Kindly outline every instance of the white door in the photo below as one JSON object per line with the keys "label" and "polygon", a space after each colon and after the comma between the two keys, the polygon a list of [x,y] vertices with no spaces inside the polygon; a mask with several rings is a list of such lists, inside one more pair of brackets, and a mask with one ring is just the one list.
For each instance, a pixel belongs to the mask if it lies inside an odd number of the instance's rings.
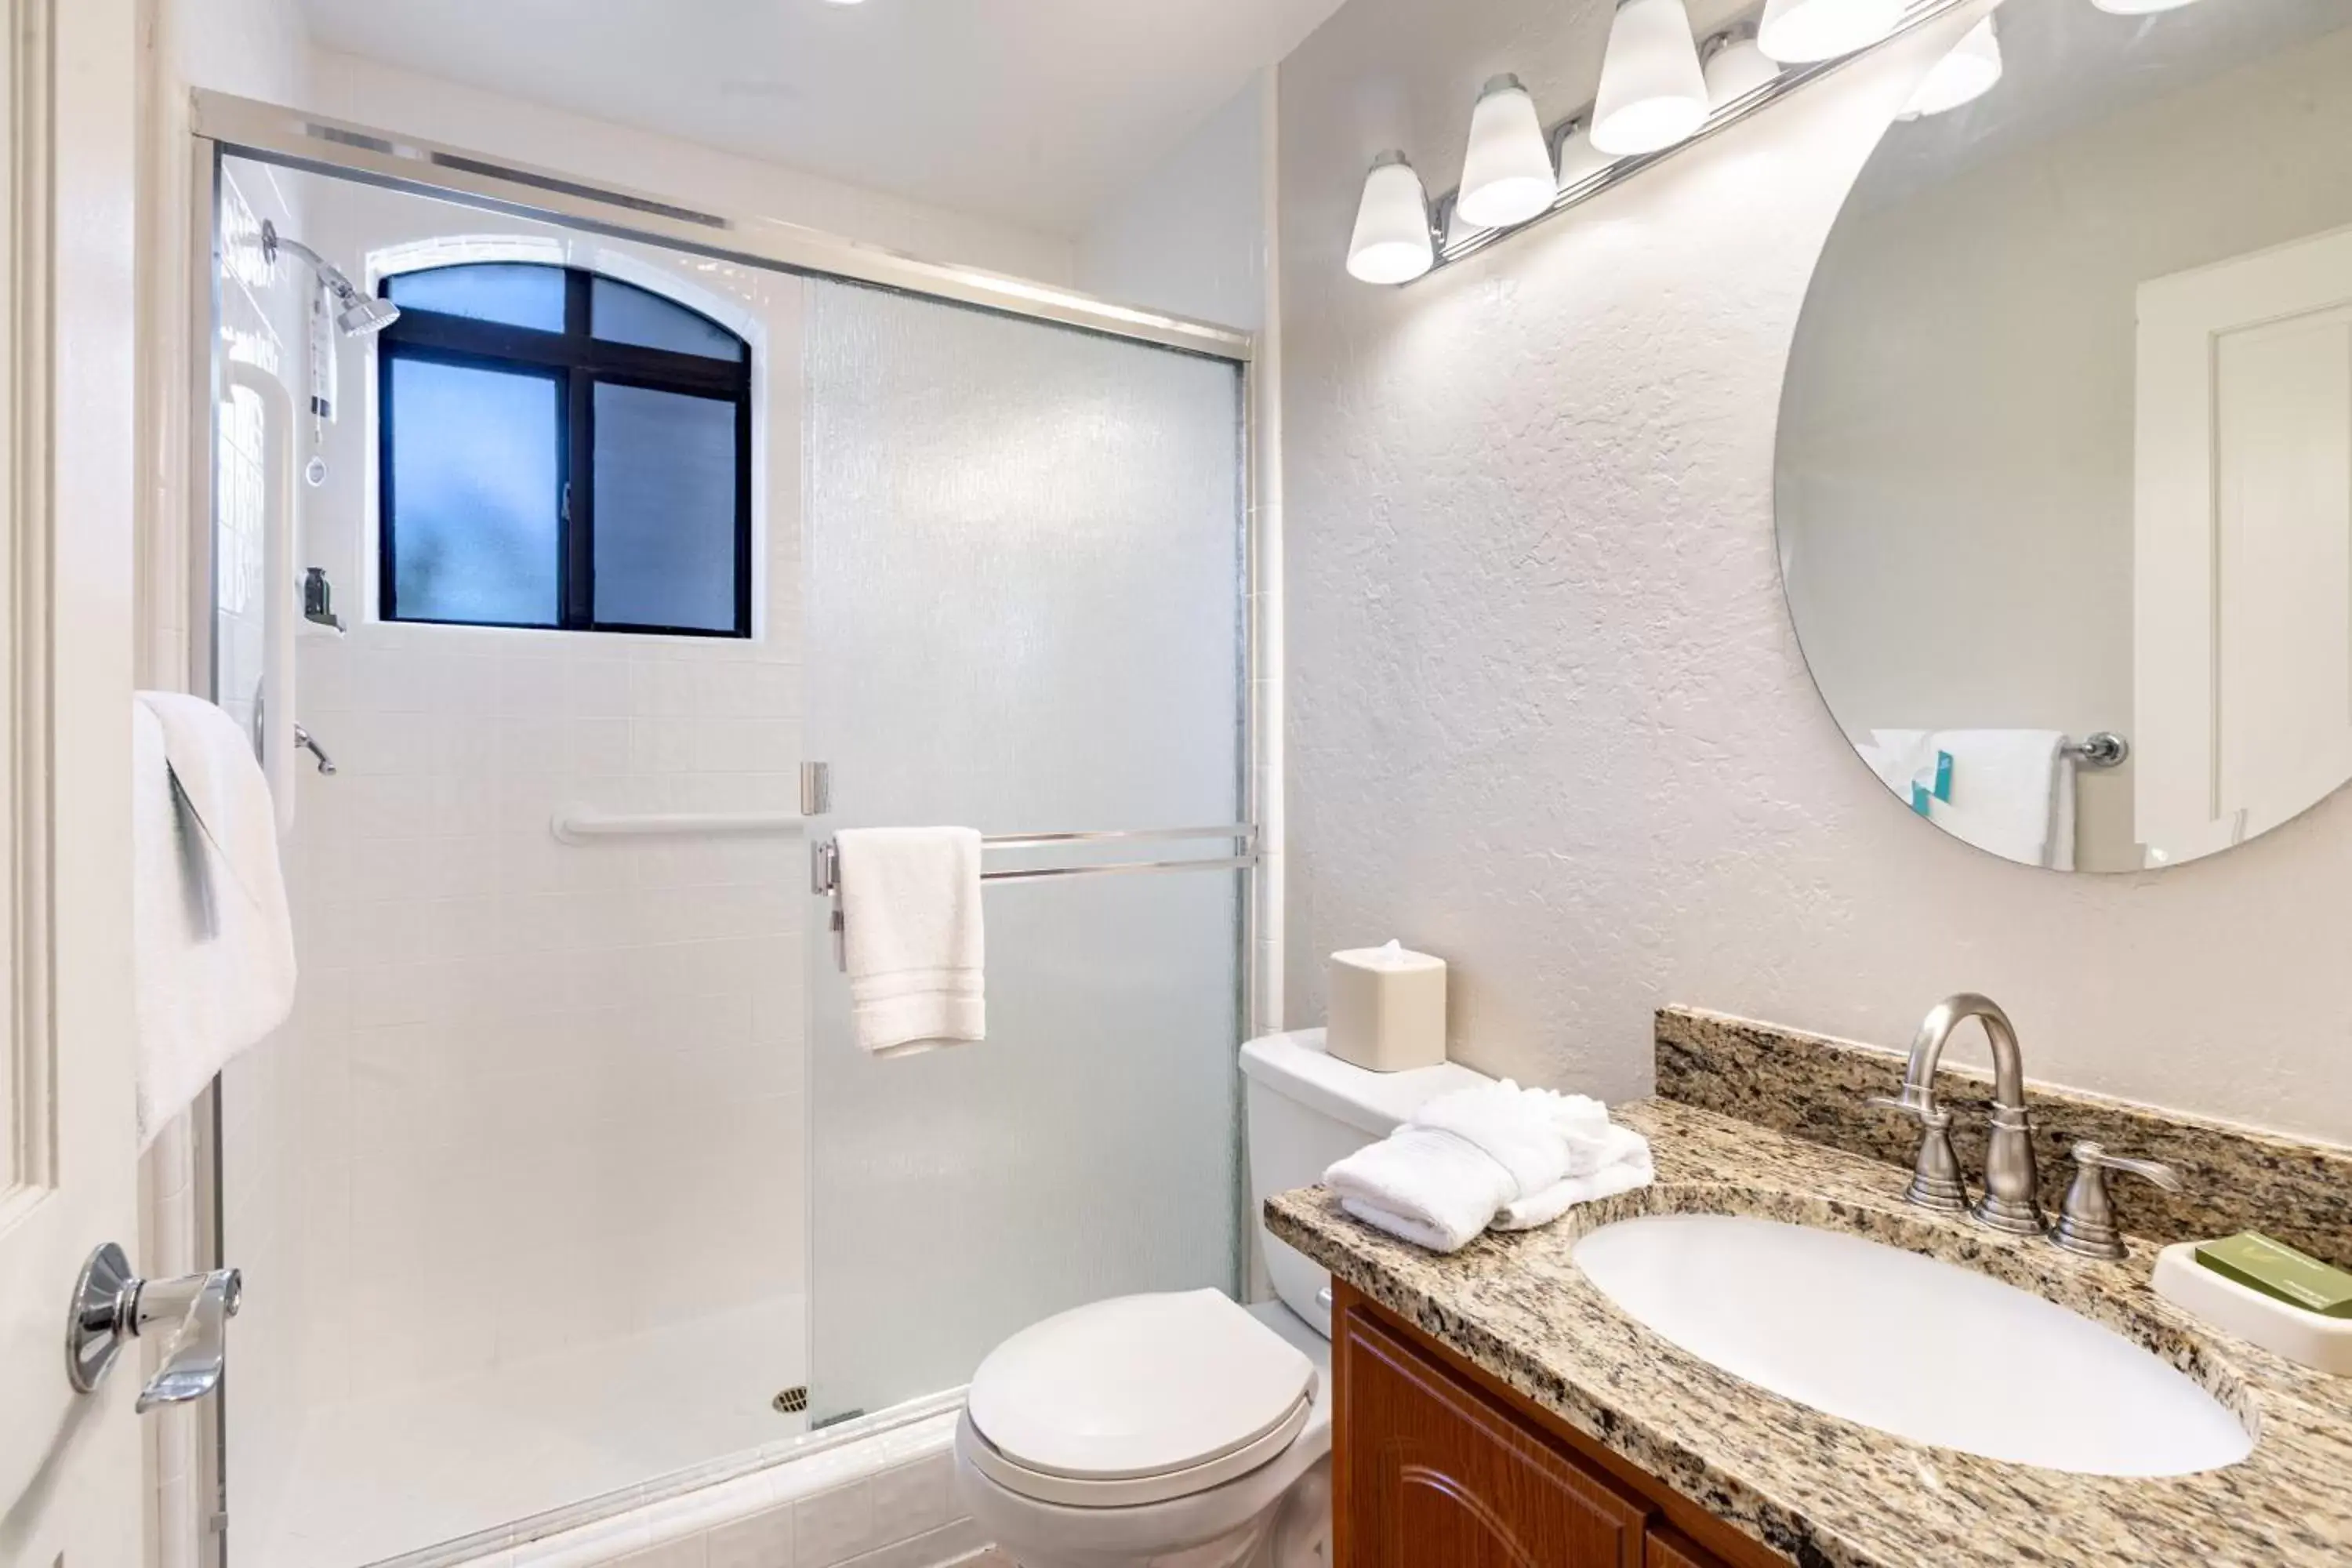
{"label": "white door", "polygon": [[2304,811],[2352,777],[2352,229],[2341,230],[2144,284],[2138,293],[2136,560],[2136,831],[2152,863],[2183,859],[2257,835]]}
{"label": "white door", "polygon": [[86,1256],[110,1239],[135,1250],[134,1147],[128,972],[128,759],[131,628],[135,52],[131,0],[0,0],[0,504],[7,536],[0,559],[0,858],[5,858],[0,1033],[0,1566],[16,1568],[134,1568],[141,1552],[141,1444],[131,1408],[138,1358],[129,1355],[94,1395],[72,1393],[65,1364],[68,1297]]}

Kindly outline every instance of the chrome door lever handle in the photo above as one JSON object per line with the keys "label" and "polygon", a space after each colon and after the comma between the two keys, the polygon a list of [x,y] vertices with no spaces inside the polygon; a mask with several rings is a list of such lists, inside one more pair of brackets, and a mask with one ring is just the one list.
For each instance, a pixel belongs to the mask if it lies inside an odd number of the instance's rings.
{"label": "chrome door lever handle", "polygon": [[67,1349],[69,1380],[78,1392],[89,1393],[99,1385],[125,1342],[161,1324],[170,1328],[163,1365],[139,1394],[134,1409],[142,1414],[159,1405],[199,1399],[217,1389],[225,1370],[226,1323],[241,1305],[241,1272],[223,1269],[150,1282],[133,1275],[126,1255],[117,1244],[106,1243],[90,1255],[78,1283],[69,1321]]}

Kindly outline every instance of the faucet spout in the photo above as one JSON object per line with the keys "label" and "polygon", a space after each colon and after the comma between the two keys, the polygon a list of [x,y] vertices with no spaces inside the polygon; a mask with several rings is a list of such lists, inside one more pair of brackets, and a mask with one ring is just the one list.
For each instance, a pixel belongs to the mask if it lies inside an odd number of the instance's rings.
{"label": "faucet spout", "polygon": [[1935,1104],[1933,1084],[1945,1046],[1958,1025],[1969,1018],[1979,1020],[1991,1045],[1995,1079],[1982,1196],[1969,1212],[1988,1226],[2011,1234],[2036,1235],[2048,1228],[2040,1202],[2039,1176],[2025,1093],[2021,1052],[2015,1028],[2003,1010],[1988,997],[1973,993],[1950,995],[1929,1011],[1913,1039],[1900,1101],[1931,1127],[1942,1113]]}
{"label": "faucet spout", "polygon": [[1990,1042],[1995,1071],[1995,1108],[2021,1112],[2026,1110],[2021,1048],[2013,1025],[1998,1005],[1982,994],[1965,992],[1947,998],[1928,1012],[1911,1045],[1904,1088],[1904,1099],[1933,1105],[1933,1081],[1944,1047],[1957,1026],[1972,1016],[1980,1022]]}

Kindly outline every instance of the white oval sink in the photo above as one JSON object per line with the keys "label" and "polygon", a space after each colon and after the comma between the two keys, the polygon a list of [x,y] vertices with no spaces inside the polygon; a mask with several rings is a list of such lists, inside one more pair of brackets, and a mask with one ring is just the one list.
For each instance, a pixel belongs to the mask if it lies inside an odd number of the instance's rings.
{"label": "white oval sink", "polygon": [[1920,1442],[2055,1470],[2118,1477],[2163,1477],[2213,1469],[2245,1458],[2253,1440],[2238,1418],[2184,1374],[2116,1332],[2038,1297],[1970,1270],[1852,1235],[1748,1217],[1689,1213],[1640,1217],[1601,1227],[1575,1244],[1573,1260],[1619,1308],[1680,1348],[1744,1380],[1822,1412]]}

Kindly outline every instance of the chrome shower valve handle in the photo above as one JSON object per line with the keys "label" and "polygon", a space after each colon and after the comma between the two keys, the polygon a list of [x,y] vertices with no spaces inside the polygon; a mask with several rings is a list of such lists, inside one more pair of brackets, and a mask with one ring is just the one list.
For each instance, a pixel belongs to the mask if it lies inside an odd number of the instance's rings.
{"label": "chrome shower valve handle", "polygon": [[123,1249],[110,1241],[94,1251],[80,1274],[69,1319],[67,1348],[69,1382],[79,1393],[94,1392],[126,1342],[162,1323],[172,1328],[162,1367],[139,1393],[134,1408],[142,1415],[159,1405],[199,1399],[217,1389],[225,1370],[226,1323],[241,1305],[241,1273],[233,1268],[151,1282],[134,1276]]}

